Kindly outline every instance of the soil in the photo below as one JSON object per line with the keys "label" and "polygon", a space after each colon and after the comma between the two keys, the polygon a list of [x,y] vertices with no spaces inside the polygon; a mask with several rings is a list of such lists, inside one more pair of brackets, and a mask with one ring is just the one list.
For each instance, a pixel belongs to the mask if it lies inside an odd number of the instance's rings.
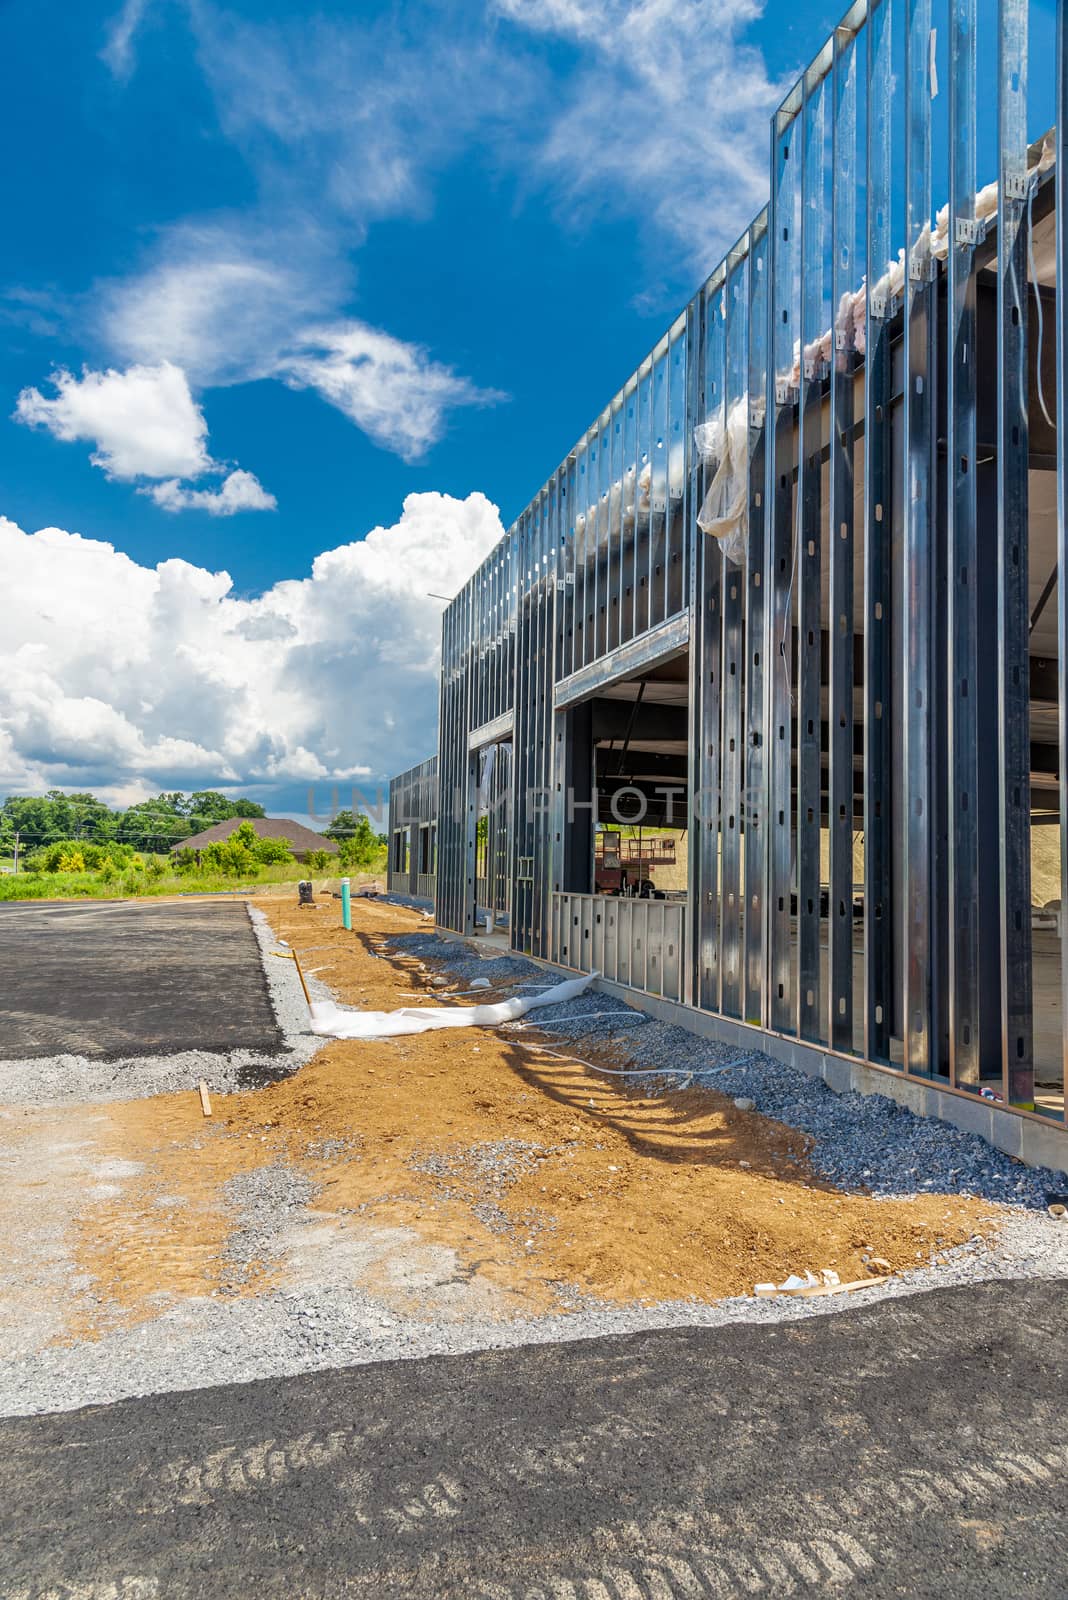
{"label": "soil", "polygon": [[[333,1041],[295,1076],[239,1094],[213,1096],[213,1116],[205,1120],[194,1084],[188,1093],[72,1109],[8,1111],[3,1142],[28,1154],[21,1200],[8,1189],[14,1208],[44,1227],[48,1207],[58,1208],[71,1249],[57,1339],[85,1338],[152,1318],[188,1296],[253,1295],[299,1281],[316,1255],[333,1254],[333,1272],[404,1317],[523,1317],[600,1302],[712,1301],[797,1272],[832,1268],[846,1281],[867,1276],[866,1255],[906,1269],[997,1225],[991,1204],[941,1195],[892,1200],[841,1194],[817,1180],[807,1162],[805,1138],[702,1088],[657,1096],[601,1078],[576,1061],[532,1051],[489,1029],[373,1041]],[[383,1010],[444,997],[415,962],[383,954],[382,938],[427,925],[410,909],[368,900],[353,901],[353,932],[343,932],[336,901],[300,910],[273,897],[260,902],[273,927],[346,1003]],[[243,1225],[228,1202],[226,1184],[266,1168],[307,1178],[315,1188],[296,1229],[247,1235],[238,1265],[233,1243]],[[34,1152],[56,1151],[46,1183]]]}

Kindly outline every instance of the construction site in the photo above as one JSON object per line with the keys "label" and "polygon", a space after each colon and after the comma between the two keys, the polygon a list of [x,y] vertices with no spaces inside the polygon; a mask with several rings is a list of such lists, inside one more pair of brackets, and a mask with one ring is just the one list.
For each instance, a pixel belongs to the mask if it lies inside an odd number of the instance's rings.
{"label": "construction site", "polygon": [[[874,1088],[1049,1165],[1064,1162],[1068,963],[1061,916],[1066,893],[1066,469],[1059,417],[1066,381],[1062,179],[1064,69],[1051,16],[1027,4],[936,6],[854,5],[771,120],[769,201],[446,609],[438,753],[392,782],[390,887],[429,906],[444,929],[505,938],[511,950],[602,977],[698,1032],[759,1047],[854,1087]],[[655,870],[606,869],[606,843],[622,831],[665,840],[688,865],[680,887],[658,888]]]}
{"label": "construction site", "polygon": [[692,1600],[818,1593],[1063,1600],[1068,1580],[1057,1510],[1065,1477],[1065,1284],[1068,1280],[1068,960],[1061,914],[1068,899],[1068,459],[1057,421],[1068,402],[1068,302],[1065,295],[1068,20],[1035,0],[857,0],[771,118],[767,203],[443,613],[438,749],[390,781],[387,873],[154,899],[0,903],[0,1499],[0,1600],[336,1600]]}
{"label": "construction site", "polygon": [[[912,1114],[877,1096],[839,1095],[814,1076],[656,1020],[611,994],[475,939],[443,939],[426,912],[348,884],[297,896],[290,885],[246,905],[202,900],[8,906],[0,918],[0,948],[14,997],[0,1031],[0,1162],[7,1255],[0,1273],[0,1424],[5,1502],[21,1508],[4,1557],[8,1594],[246,1593],[249,1579],[281,1595],[305,1558],[296,1532],[261,1540],[271,1509],[339,1495],[337,1518],[315,1536],[329,1571],[357,1564],[369,1593],[533,1595],[548,1566],[566,1584],[580,1571],[612,1597],[748,1592],[744,1573],[783,1574],[784,1592],[869,1579],[878,1555],[873,1526],[800,1500],[784,1523],[781,1483],[772,1474],[745,1502],[775,1512],[766,1532],[662,1526],[663,1504],[708,1505],[664,1476],[664,1434],[623,1547],[566,1554],[533,1530],[522,1558],[533,1583],[512,1587],[499,1521],[508,1506],[483,1455],[511,1410],[481,1370],[467,1405],[487,1408],[476,1433],[430,1469],[421,1431],[396,1455],[404,1427],[381,1381],[423,1386],[428,1365],[509,1353],[516,1383],[540,1348],[561,1352],[576,1389],[570,1422],[550,1402],[527,1421],[538,1448],[500,1468],[551,1500],[584,1454],[641,1436],[645,1390],[604,1419],[602,1346],[623,1375],[650,1359],[663,1371],[665,1415],[681,1395],[672,1350],[639,1341],[764,1332],[848,1320],[855,1340],[944,1355],[972,1383],[975,1341],[1014,1321],[1021,1296],[1047,1291],[1053,1317],[1068,1265],[1064,1175],[1023,1165],[972,1134]],[[1046,1436],[1046,1413],[1022,1402],[1012,1429],[998,1406],[965,1451],[955,1432],[930,1434],[921,1469],[890,1452],[871,1484],[884,1500],[895,1471],[934,1485]],[[871,1400],[848,1392],[815,1346],[807,1357],[831,1433]],[[984,1574],[1019,1534],[981,1513],[964,1545]],[[319,1388],[328,1376],[361,1386],[364,1429]],[[135,1466],[105,1465],[117,1402]],[[961,1539],[934,1502],[917,1549]],[[890,1501],[880,1538],[916,1540],[915,1518]],[[583,1515],[612,1520],[629,1491],[600,1487]],[[719,1587],[672,1586],[665,1573],[713,1571]],[[724,1350],[677,1347],[682,1361],[722,1362]],[[998,1292],[978,1325],[958,1302]],[[1040,1403],[1050,1377],[1024,1362]],[[435,1370],[436,1404],[451,1393],[447,1370]],[[1056,1461],[1027,1482],[1041,1498]],[[1036,1300],[1026,1326],[1041,1327],[1048,1303]],[[619,855],[650,865],[645,843]],[[472,1574],[493,1574],[491,1588],[471,1589]],[[716,1426],[744,1425],[725,1407]]]}

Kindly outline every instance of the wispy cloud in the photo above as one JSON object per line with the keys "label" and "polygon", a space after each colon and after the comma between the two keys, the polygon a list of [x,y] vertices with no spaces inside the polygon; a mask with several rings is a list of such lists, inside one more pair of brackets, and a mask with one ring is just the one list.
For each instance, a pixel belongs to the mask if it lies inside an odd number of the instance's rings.
{"label": "wispy cloud", "polygon": [[[353,264],[377,220],[428,214],[438,173],[469,155],[512,189],[514,204],[550,203],[565,228],[592,226],[599,217],[630,218],[645,244],[655,290],[645,290],[650,311],[712,265],[765,199],[768,117],[780,92],[748,31],[763,13],[758,0],[488,0],[484,11],[414,4],[373,17],[305,15],[279,20],[240,15],[205,0],[187,0],[187,15],[223,131],[242,153],[257,184],[257,199],[247,212],[181,220],[160,232],[140,271],[98,289],[96,324],[109,357],[125,363],[180,365],[198,388],[269,378],[318,393],[384,447],[416,460],[442,436],[452,409],[500,399],[451,366],[432,341],[406,344],[354,314],[358,291]],[[108,41],[114,68],[126,64],[146,0],[127,0]]]}
{"label": "wispy cloud", "polygon": [[108,25],[106,42],[100,54],[114,76],[121,81],[128,79],[134,68],[134,38],[148,8],[149,0],[126,0],[121,9]]}
{"label": "wispy cloud", "polygon": [[356,423],[371,439],[409,460],[416,460],[441,436],[447,413],[458,407],[490,404],[505,398],[497,392],[481,390],[448,367],[434,361],[425,349],[403,342],[354,320],[302,332],[303,349],[280,359],[278,371],[290,387],[314,389]]}
{"label": "wispy cloud", "polygon": [[226,516],[240,510],[273,508],[276,503],[250,472],[232,471],[218,490],[189,490],[178,482],[224,472],[226,467],[212,459],[207,449],[208,424],[182,369],[167,361],[154,366],[134,365],[126,370],[84,371],[79,379],[63,368],[52,374],[53,396],[46,396],[36,387],[27,387],[18,396],[14,419],[32,427],[41,427],[63,442],[91,442],[94,446],[90,459],[110,478],[131,483],[146,478],[166,481],[142,489],[167,510],[195,508]]}
{"label": "wispy cloud", "polygon": [[762,52],[748,32],[764,13],[763,0],[485,0],[485,10],[411,4],[375,19],[314,17],[284,22],[254,22],[197,0],[194,9],[200,59],[215,96],[222,125],[256,171],[265,200],[302,205],[313,192],[319,205],[359,230],[381,217],[422,215],[432,207],[434,174],[472,150],[498,174],[510,174],[521,194],[549,193],[569,225],[584,225],[602,214],[631,217],[653,247],[681,246],[702,258],[730,243],[765,198],[768,119],[785,86],[770,79]]}
{"label": "wispy cloud", "polygon": [[708,270],[767,198],[766,160],[769,117],[786,86],[770,79],[762,52],[744,34],[763,13],[763,0],[629,0],[495,0],[498,13],[525,34],[566,40],[577,52],[576,64],[565,82],[557,84],[554,109],[533,152],[538,172],[557,200],[558,212],[574,221],[588,221],[599,215],[630,216],[661,253],[669,240],[682,245],[699,270]]}
{"label": "wispy cloud", "polygon": [[252,20],[202,0],[194,0],[192,15],[201,65],[214,94],[222,129],[242,151],[258,179],[264,202],[303,209],[312,195],[317,207],[357,230],[383,217],[420,215],[433,206],[433,176],[471,146],[516,123],[534,88],[526,61],[502,51],[478,8],[419,4],[385,8],[374,18],[356,8],[348,15],[301,14],[284,20]]}
{"label": "wispy cloud", "polygon": [[[273,260],[261,231],[246,223],[233,228],[184,226],[160,240],[160,258],[138,277],[106,287],[102,295],[101,324],[108,346],[129,360],[179,363],[202,387],[274,377],[295,389],[312,389],[351,420],[376,443],[410,461],[421,457],[444,433],[449,413],[457,408],[495,403],[502,395],[481,388],[418,344],[406,343],[359,320],[338,316],[336,308],[350,279],[321,233],[294,222],[285,261]],[[281,228],[271,236],[276,248]]]}
{"label": "wispy cloud", "polygon": [[279,353],[301,325],[335,314],[337,306],[351,292],[353,279],[338,238],[299,214],[255,214],[183,221],[161,232],[140,270],[121,280],[100,284],[96,294],[98,333],[108,348],[124,361],[176,361],[200,387],[241,382],[272,374]]}

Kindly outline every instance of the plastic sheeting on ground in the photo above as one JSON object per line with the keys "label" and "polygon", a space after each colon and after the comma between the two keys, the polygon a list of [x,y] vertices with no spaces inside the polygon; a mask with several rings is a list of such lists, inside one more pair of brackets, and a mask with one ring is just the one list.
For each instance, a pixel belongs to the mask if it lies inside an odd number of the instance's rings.
{"label": "plastic sheeting on ground", "polygon": [[317,1035],[351,1039],[375,1039],[420,1033],[437,1029],[490,1026],[518,1019],[533,1009],[570,1001],[583,993],[598,974],[594,973],[558,984],[538,995],[512,998],[505,1001],[466,1007],[411,1007],[389,1012],[362,1011],[339,1006],[334,1001],[316,1001],[311,1004],[311,1031]]}

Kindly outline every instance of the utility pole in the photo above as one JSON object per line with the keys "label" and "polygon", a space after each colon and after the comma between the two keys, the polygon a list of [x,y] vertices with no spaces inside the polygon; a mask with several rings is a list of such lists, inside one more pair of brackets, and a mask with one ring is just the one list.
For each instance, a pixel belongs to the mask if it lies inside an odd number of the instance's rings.
{"label": "utility pole", "polygon": [[14,833],[13,866],[13,871],[17,876],[19,864],[20,831],[17,828]]}

